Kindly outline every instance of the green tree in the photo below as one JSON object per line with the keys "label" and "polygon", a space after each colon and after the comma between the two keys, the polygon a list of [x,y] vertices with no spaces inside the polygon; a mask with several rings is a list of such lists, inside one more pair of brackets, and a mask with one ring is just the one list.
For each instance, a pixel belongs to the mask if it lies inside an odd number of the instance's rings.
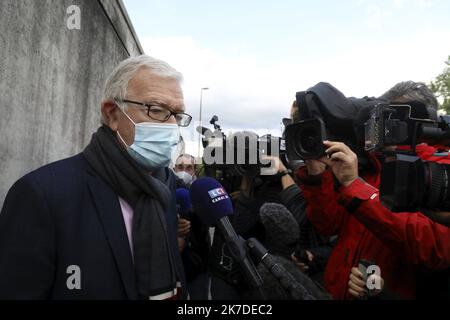
{"label": "green tree", "polygon": [[439,99],[440,103],[439,109],[443,110],[448,114],[450,114],[450,55],[445,63],[447,66],[442,73],[437,76],[435,80],[430,83],[430,88],[433,92]]}

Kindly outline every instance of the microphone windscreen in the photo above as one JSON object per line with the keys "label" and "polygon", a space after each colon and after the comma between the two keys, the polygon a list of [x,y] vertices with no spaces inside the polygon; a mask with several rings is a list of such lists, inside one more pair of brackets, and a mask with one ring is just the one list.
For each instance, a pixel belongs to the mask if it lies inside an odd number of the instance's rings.
{"label": "microphone windscreen", "polygon": [[283,205],[275,203],[265,203],[260,209],[260,219],[266,231],[267,238],[269,239],[275,244],[283,246],[288,246],[298,241],[299,237],[299,226],[297,222],[290,211]]}
{"label": "microphone windscreen", "polygon": [[191,202],[189,190],[185,188],[177,188],[176,191],[176,196],[177,204],[179,207],[179,211],[180,215],[185,217],[188,216],[192,208],[192,202]]}
{"label": "microphone windscreen", "polygon": [[208,177],[205,177],[195,180],[190,188],[190,194],[193,207],[196,213],[205,225],[212,226],[223,217],[233,215],[233,209],[231,199],[221,184],[215,179]]}

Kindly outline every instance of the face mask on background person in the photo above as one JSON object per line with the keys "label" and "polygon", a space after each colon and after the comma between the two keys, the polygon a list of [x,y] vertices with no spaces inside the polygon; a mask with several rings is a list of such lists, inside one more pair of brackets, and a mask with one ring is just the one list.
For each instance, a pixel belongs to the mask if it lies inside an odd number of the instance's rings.
{"label": "face mask on background person", "polygon": [[180,132],[177,124],[159,123],[148,122],[136,123],[120,108],[119,108],[123,113],[135,126],[135,135],[133,144],[129,147],[123,139],[118,131],[117,132],[118,136],[127,147],[128,154],[145,169],[149,171],[160,168],[167,167],[170,163],[172,157],[176,151],[177,145],[180,139]]}
{"label": "face mask on background person", "polygon": [[185,185],[190,186],[194,179],[194,177],[185,171],[178,171],[180,172],[175,172],[176,176],[183,181]]}

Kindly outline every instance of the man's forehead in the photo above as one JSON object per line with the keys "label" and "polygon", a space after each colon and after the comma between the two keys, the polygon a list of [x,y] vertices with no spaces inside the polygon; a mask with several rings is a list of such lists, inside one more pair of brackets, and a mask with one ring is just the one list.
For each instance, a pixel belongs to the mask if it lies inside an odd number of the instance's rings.
{"label": "man's forehead", "polygon": [[183,92],[179,82],[176,78],[162,76],[155,73],[148,69],[140,69],[131,79],[128,86],[128,96],[147,103],[159,103],[167,106],[174,111],[181,112],[185,111]]}
{"label": "man's forehead", "polygon": [[129,89],[144,90],[153,90],[164,89],[169,90],[182,95],[182,91],[180,82],[176,78],[159,74],[147,68],[144,68],[137,71],[131,78],[128,84]]}
{"label": "man's forehead", "polygon": [[193,158],[189,156],[185,155],[180,157],[177,160],[177,164],[187,164],[185,163],[192,164],[194,162]]}

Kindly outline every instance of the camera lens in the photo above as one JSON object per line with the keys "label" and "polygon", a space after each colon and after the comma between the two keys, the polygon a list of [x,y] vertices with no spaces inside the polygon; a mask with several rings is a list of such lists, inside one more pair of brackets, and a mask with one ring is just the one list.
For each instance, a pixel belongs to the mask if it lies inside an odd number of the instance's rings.
{"label": "camera lens", "polygon": [[318,141],[316,132],[311,130],[310,130],[303,132],[301,138],[301,145],[302,149],[306,152],[313,152],[317,149]]}
{"label": "camera lens", "polygon": [[291,162],[295,160],[318,159],[324,155],[324,148],[322,141],[326,140],[326,130],[323,121],[318,118],[314,119],[310,119],[301,121],[287,126],[286,131],[286,149],[288,158]]}
{"label": "camera lens", "polygon": [[426,172],[425,177],[426,178],[425,182],[426,188],[428,191],[424,198],[424,202],[423,205],[428,208],[438,208],[448,210],[449,208],[449,202],[450,198],[449,193],[449,178],[450,166],[445,164],[441,164],[433,162],[424,162],[425,172]]}

